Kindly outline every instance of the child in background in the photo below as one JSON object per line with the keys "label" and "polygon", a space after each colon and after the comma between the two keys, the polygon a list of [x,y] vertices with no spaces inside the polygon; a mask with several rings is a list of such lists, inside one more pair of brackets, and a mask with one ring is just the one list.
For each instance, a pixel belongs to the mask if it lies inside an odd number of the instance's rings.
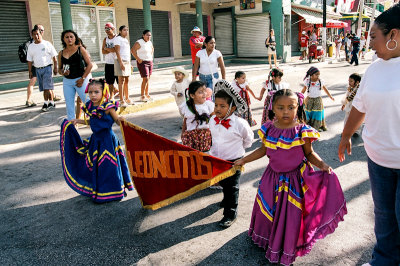
{"label": "child in background", "polygon": [[268,78],[265,82],[262,83],[263,86],[260,95],[257,99],[261,101],[266,90],[267,92],[267,96],[265,100],[264,105],[261,124],[264,124],[267,120],[268,122],[268,111],[270,99],[271,98],[270,94],[277,91],[277,90],[286,89],[290,86],[286,83],[281,82],[281,81],[283,74],[282,70],[281,70],[277,68],[273,68],[269,73]]}
{"label": "child in background", "polygon": [[252,118],[252,115],[250,105],[251,104],[249,92],[254,98],[258,99],[250,88],[246,80],[246,74],[242,71],[237,71],[235,74],[235,79],[231,84],[235,90],[242,98],[246,103],[247,107],[247,111],[243,113],[241,117],[246,120],[249,124],[250,126],[254,126],[258,123]]}
{"label": "child in background", "polygon": [[184,117],[182,128],[182,133],[181,137],[183,145],[187,146],[200,151],[205,152],[209,150],[211,146],[211,133],[209,129],[209,118],[213,115],[214,107],[214,102],[206,100],[206,88],[204,83],[200,81],[194,81],[190,83],[187,96],[188,100],[179,107]]}
{"label": "child in background", "polygon": [[[354,73],[350,75],[348,82],[349,82],[349,86],[347,89],[345,97],[342,100],[342,106],[340,110],[345,111],[344,124],[345,125],[349,116],[350,112],[352,108],[352,102],[356,94],[360,84],[361,80],[361,76],[357,73]],[[354,134],[360,135],[361,133],[361,128],[362,127],[358,128]]]}
{"label": "child in background", "polygon": [[182,114],[180,109],[179,108],[186,100],[185,96],[185,92],[188,87],[190,82],[187,78],[188,77],[188,73],[183,67],[179,66],[172,70],[172,74],[173,72],[175,76],[175,81],[172,85],[170,91],[170,92],[175,98],[176,103],[178,107],[180,114],[183,118],[183,114]]}
{"label": "child in background", "polygon": [[[254,243],[266,250],[266,258],[272,263],[279,263],[285,265],[289,265],[294,262],[296,257],[308,254],[316,240],[323,238],[334,231],[347,212],[345,199],[339,182],[331,167],[324,162],[312,148],[312,142],[319,138],[319,133],[311,127],[304,124],[303,94],[284,89],[276,92],[272,95],[272,105],[269,110],[269,121],[261,127],[258,133],[262,141],[261,147],[242,159],[234,163],[240,166],[268,155],[269,163],[259,183],[258,190],[254,204],[250,227],[248,233]],[[314,171],[310,164],[317,166],[321,171]]]}
{"label": "child in background", "polygon": [[[93,201],[98,203],[124,199],[126,195],[125,188],[129,190],[133,190],[133,185],[128,168],[122,147],[116,136],[112,130],[112,126],[114,122],[119,125],[122,118],[117,115],[118,104],[114,101],[108,101],[109,93],[105,80],[91,80],[88,85],[88,91],[90,100],[83,106],[84,114],[90,117],[89,121],[78,119],[74,119],[70,121],[64,120],[61,127],[60,142],[61,157],[64,176],[67,183],[71,188],[80,194],[91,197]],[[78,123],[83,124],[90,124],[93,133],[89,139],[82,140],[74,126]]]}
{"label": "child in background", "polygon": [[211,101],[212,101],[213,90],[212,89],[207,87],[206,90],[206,100]]}
{"label": "child in background", "polygon": [[[246,110],[246,102],[228,82],[224,80],[219,80],[215,86],[215,115],[211,117],[210,123],[210,127],[212,138],[212,143],[210,155],[233,162],[238,159],[242,158],[245,153],[245,148],[251,147],[254,138],[254,134],[249,125],[245,120],[233,114],[236,110],[239,114]],[[224,208],[223,219],[219,222],[219,226],[226,228],[232,225],[236,219],[239,193],[239,179],[242,171],[238,170],[235,174],[219,182],[223,189],[223,199],[220,206]]]}
{"label": "child in background", "polygon": [[314,128],[319,131],[326,131],[327,129],[325,121],[323,101],[321,95],[321,90],[323,89],[333,102],[334,99],[324,84],[320,79],[320,71],[314,67],[310,67],[305,76],[304,81],[304,86],[301,92],[304,94],[307,90],[307,97],[305,101],[305,111],[307,119],[306,123]]}

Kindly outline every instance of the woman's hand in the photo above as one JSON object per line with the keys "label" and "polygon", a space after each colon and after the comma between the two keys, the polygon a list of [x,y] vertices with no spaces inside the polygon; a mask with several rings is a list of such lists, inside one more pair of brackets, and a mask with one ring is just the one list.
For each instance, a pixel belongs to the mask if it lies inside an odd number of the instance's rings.
{"label": "woman's hand", "polygon": [[125,67],[123,63],[120,63],[120,67],[122,71],[125,71]]}
{"label": "woman's hand", "polygon": [[342,137],[341,141],[338,148],[338,153],[339,161],[342,162],[345,160],[345,152],[347,149],[347,154],[350,155],[351,155],[351,138],[347,139],[347,140]]}
{"label": "woman's hand", "polygon": [[74,125],[75,125],[79,122],[78,121],[77,119],[73,119],[69,121]]}
{"label": "woman's hand", "polygon": [[64,76],[68,76],[70,74],[70,70],[65,70],[64,72],[64,69],[62,69],[60,74]]}
{"label": "woman's hand", "polygon": [[137,61],[140,65],[143,61],[142,59],[138,58]]}
{"label": "woman's hand", "polygon": [[84,80],[84,78],[82,77],[76,81],[76,86],[78,87],[82,87]]}

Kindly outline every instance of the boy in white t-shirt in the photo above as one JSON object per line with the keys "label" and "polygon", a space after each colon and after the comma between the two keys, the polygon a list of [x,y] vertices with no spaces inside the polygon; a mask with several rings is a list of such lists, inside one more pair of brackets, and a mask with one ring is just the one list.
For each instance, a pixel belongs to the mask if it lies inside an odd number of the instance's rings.
{"label": "boy in white t-shirt", "polygon": [[[215,114],[210,119],[209,125],[212,138],[212,145],[209,154],[216,157],[233,162],[243,157],[245,153],[245,148],[251,147],[254,139],[254,135],[247,121],[240,117],[236,116],[235,112],[240,114],[246,111],[247,107],[246,103],[240,95],[235,90],[231,84],[224,80],[219,80],[214,87],[215,95]],[[223,189],[223,199],[220,206],[224,208],[223,219],[218,223],[221,227],[226,228],[232,225],[236,219],[239,193],[239,179],[241,175],[241,171],[237,170],[235,174],[219,182]]]}
{"label": "boy in white t-shirt", "polygon": [[170,92],[175,98],[176,103],[180,114],[183,118],[183,115],[179,107],[186,101],[185,92],[187,88],[188,88],[190,83],[188,79],[188,73],[183,67],[179,66],[172,70],[172,74],[173,72],[175,76],[175,81],[172,85],[170,91]]}
{"label": "boy in white t-shirt", "polygon": [[[33,75],[32,70],[32,66],[34,66],[36,70],[36,74],[39,87],[39,91],[43,92],[44,100],[44,104],[42,107],[42,111],[45,112],[51,109],[55,108],[52,90],[54,90],[53,78],[52,74],[56,75],[58,71],[57,58],[57,53],[54,47],[50,42],[43,40],[39,29],[32,29],[32,36],[35,41],[28,46],[27,56],[29,75],[30,80]],[[53,65],[53,74],[52,71],[52,63]]]}

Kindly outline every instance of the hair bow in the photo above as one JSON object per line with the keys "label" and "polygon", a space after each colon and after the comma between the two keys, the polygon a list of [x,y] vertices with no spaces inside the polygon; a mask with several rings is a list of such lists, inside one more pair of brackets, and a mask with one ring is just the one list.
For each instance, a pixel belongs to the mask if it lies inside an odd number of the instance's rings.
{"label": "hair bow", "polygon": [[299,106],[303,106],[304,100],[304,94],[300,93],[301,92],[296,92],[296,93],[298,97]]}

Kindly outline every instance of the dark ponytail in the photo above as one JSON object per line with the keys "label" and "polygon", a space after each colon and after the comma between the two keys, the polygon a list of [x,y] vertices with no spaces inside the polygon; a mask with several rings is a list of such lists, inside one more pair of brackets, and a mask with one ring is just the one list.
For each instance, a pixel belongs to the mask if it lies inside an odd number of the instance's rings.
{"label": "dark ponytail", "polygon": [[185,94],[186,94],[187,99],[186,103],[190,111],[194,113],[195,114],[195,118],[192,122],[196,121],[198,124],[202,125],[204,121],[205,122],[208,123],[209,119],[210,118],[208,114],[204,113],[200,115],[197,111],[195,105],[193,98],[189,95],[194,95],[198,89],[204,87],[205,83],[201,81],[194,81],[189,84],[189,88],[187,89]]}
{"label": "dark ponytail", "polygon": [[204,41],[203,44],[202,49],[205,49],[206,48],[206,44],[207,44],[213,39],[215,38],[212,36],[207,36]]}
{"label": "dark ponytail", "polygon": [[374,23],[380,28],[385,35],[386,35],[393,29],[400,29],[400,3],[397,3],[390,8],[379,15],[376,19]]}

